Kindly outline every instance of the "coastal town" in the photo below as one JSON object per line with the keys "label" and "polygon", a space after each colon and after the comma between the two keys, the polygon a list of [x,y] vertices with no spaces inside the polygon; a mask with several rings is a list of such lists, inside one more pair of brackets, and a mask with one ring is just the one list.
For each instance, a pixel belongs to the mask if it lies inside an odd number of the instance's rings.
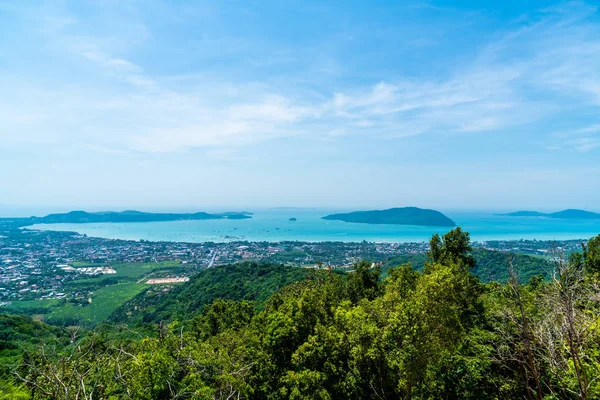
{"label": "coastal town", "polygon": [[[82,291],[70,294],[68,289],[76,281],[88,282],[91,278],[114,279],[121,278],[118,273],[123,266],[134,269],[136,265],[153,265],[153,267],[134,276],[139,282],[159,284],[173,284],[186,281],[191,276],[202,270],[216,265],[236,263],[242,261],[265,261],[307,268],[322,268],[351,269],[354,263],[364,259],[376,262],[382,262],[400,255],[424,255],[428,249],[428,243],[383,243],[361,242],[354,243],[332,242],[249,242],[231,241],[223,243],[192,243],[119,240],[95,238],[71,232],[38,231],[25,229],[5,229],[0,235],[0,306],[20,300],[62,299],[74,295],[84,301],[90,294]],[[566,253],[580,249],[581,243],[576,240],[554,242],[529,240],[474,242],[473,247],[478,248],[547,257],[556,249]]]}

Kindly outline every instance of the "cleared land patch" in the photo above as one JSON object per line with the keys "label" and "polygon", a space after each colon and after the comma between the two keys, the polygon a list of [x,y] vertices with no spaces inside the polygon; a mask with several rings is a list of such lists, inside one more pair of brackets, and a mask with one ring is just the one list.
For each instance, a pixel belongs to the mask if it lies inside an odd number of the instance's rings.
{"label": "cleared land patch", "polygon": [[189,281],[189,277],[175,277],[173,278],[165,278],[151,279],[147,281],[147,284],[163,284],[180,283]]}

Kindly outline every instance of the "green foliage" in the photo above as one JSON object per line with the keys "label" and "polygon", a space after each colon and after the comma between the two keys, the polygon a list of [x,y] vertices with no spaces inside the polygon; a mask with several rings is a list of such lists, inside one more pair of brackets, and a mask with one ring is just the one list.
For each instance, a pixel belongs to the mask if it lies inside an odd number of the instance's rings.
{"label": "green foliage", "polygon": [[198,338],[205,339],[217,335],[230,329],[237,330],[249,324],[255,314],[254,305],[247,301],[233,301],[219,299],[205,307],[203,314],[196,316],[193,321],[193,328]]}
{"label": "green foliage", "polygon": [[13,380],[2,381],[0,377],[0,400],[27,400],[31,398],[25,386],[17,383]]}
{"label": "green foliage", "polygon": [[348,276],[347,284],[348,296],[351,301],[355,303],[364,298],[371,300],[378,296],[380,291],[380,287],[379,278],[381,274],[380,265],[372,265],[365,261],[362,261],[354,265],[354,272]]}
{"label": "green foliage", "polygon": [[54,341],[60,338],[65,338],[68,334],[62,329],[54,327],[35,321],[31,318],[26,316],[12,316],[0,314],[0,380],[5,379],[10,376],[10,371],[18,362],[19,358],[24,350],[33,348],[46,342]]}
{"label": "green foliage", "polygon": [[[481,281],[486,283],[493,282],[505,282],[509,280],[508,263],[507,253],[479,248],[475,248],[471,251],[471,255],[475,258],[476,265],[472,269],[472,273],[478,277]],[[526,282],[531,278],[535,276],[542,276],[546,279],[551,278],[553,265],[545,258],[521,254],[510,254],[513,263],[515,271],[520,281]],[[411,255],[407,254],[395,256],[386,261],[384,265],[384,273],[390,267],[410,263],[418,270],[422,270],[427,260],[427,256],[422,254],[417,254]]]}
{"label": "green foliage", "polygon": [[473,250],[470,244],[470,234],[457,227],[445,234],[442,239],[438,234],[433,235],[430,244],[430,250],[428,253],[429,258],[434,262],[443,263],[447,265],[453,264],[468,269],[475,267],[476,263],[475,258],[469,253]]}
{"label": "green foliage", "polygon": [[308,274],[307,270],[266,263],[242,263],[233,265],[218,266],[205,270],[191,278],[187,284],[176,286],[164,294],[162,287],[150,288],[119,307],[109,319],[114,322],[133,324],[146,323],[158,323],[162,321],[171,321],[175,319],[191,319],[202,311],[203,307],[218,299],[235,300],[246,300],[254,302],[259,308],[271,294],[290,283],[304,279]]}
{"label": "green foliage", "polygon": [[91,333],[59,346],[43,345],[24,354],[17,372],[24,386],[4,385],[19,394],[25,387],[33,399],[119,399],[124,398],[147,399],[499,399],[511,398],[546,399],[600,399],[600,312],[597,275],[583,266],[589,253],[556,263],[552,280],[531,274],[527,283],[520,283],[517,275],[507,266],[508,282],[482,284],[472,273],[483,266],[474,265],[467,234],[458,228],[443,237],[433,236],[429,258],[421,272],[407,264],[389,269],[383,280],[378,267],[366,262],[358,262],[350,274],[321,271],[311,272],[274,265],[243,264],[211,269],[142,310],[144,315],[150,310],[158,320],[172,320],[171,324],[159,323],[158,335],[137,340]]}
{"label": "green foliage", "polygon": [[521,282],[528,282],[532,277],[541,276],[546,279],[550,278],[552,274],[553,266],[546,258],[520,254],[507,254],[502,252],[483,249],[474,249],[471,253],[476,261],[476,265],[472,269],[473,274],[477,276],[484,282],[507,282],[510,278],[508,264],[509,259],[512,261],[516,275]]}
{"label": "green foliage", "polygon": [[600,274],[600,235],[599,235],[589,240],[588,244],[584,247],[584,251],[583,255],[585,268],[588,273]]}

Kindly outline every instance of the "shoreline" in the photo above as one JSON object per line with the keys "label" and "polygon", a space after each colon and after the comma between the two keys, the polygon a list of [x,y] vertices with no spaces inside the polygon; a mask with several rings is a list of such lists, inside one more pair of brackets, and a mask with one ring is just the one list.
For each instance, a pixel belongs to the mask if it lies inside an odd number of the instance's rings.
{"label": "shoreline", "polygon": [[[133,242],[172,243],[193,244],[212,243],[216,244],[255,243],[271,243],[275,244],[292,243],[315,244],[331,243],[356,244],[364,242],[371,244],[392,245],[396,244],[400,245],[405,244],[424,244],[428,243],[430,238],[419,240],[398,240],[394,241],[386,240],[327,240],[293,239],[289,238],[264,240],[241,237],[221,237],[222,240],[182,240],[151,238],[135,238],[119,236],[108,236],[94,235],[89,233],[72,230],[40,229],[35,227],[38,225],[24,226],[18,229],[25,232],[46,232],[70,234],[85,236],[91,238],[105,240],[113,240]],[[484,239],[471,238],[471,243],[478,245],[484,244],[488,242],[512,242],[517,243],[530,242],[534,243],[575,242],[585,242],[600,233],[584,235],[577,237],[549,238],[513,237],[492,237]],[[87,224],[76,224],[79,225],[89,225]]]}

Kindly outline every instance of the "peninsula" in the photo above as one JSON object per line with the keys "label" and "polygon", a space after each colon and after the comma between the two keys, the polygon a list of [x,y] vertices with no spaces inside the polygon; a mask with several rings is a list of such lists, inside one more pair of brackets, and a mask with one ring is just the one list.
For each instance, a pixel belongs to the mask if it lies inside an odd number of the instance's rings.
{"label": "peninsula", "polygon": [[455,222],[440,212],[435,210],[412,207],[405,207],[401,208],[393,208],[384,210],[362,211],[328,215],[321,218],[327,220],[336,220],[355,223],[378,224],[410,225],[423,226],[456,226]]}
{"label": "peninsula", "polygon": [[155,222],[183,220],[198,220],[221,219],[245,219],[252,218],[251,213],[245,212],[232,212],[213,214],[204,212],[190,213],[149,213],[130,210],[120,212],[111,211],[99,212],[72,211],[67,213],[50,214],[44,217],[31,217],[24,220],[32,224],[76,223],[102,223],[107,222],[116,223],[139,222]]}
{"label": "peninsula", "polygon": [[510,213],[502,214],[494,214],[499,216],[522,217],[542,217],[560,219],[600,219],[600,213],[596,213],[588,211],[576,209],[568,209],[562,211],[551,213],[545,213],[534,211],[519,211]]}

